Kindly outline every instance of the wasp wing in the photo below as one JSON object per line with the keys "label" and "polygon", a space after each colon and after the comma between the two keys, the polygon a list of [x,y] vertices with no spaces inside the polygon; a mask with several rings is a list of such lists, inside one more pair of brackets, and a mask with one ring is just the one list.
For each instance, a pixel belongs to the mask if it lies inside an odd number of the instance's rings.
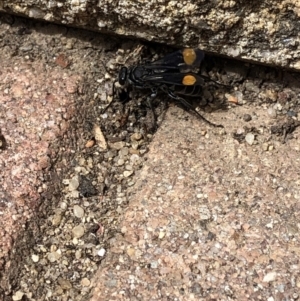
{"label": "wasp wing", "polygon": [[158,73],[163,72],[170,71],[174,70],[175,72],[179,71],[186,72],[196,68],[199,68],[201,63],[204,58],[204,52],[199,49],[186,48],[186,49],[176,51],[176,52],[167,55],[161,59],[144,65],[144,68],[153,70],[153,71]]}
{"label": "wasp wing", "polygon": [[185,73],[178,73],[166,72],[164,73],[146,75],[141,78],[143,82],[146,82],[158,84],[177,85],[192,86],[196,85],[200,85],[202,86],[205,82],[203,78],[196,74],[191,72]]}
{"label": "wasp wing", "polygon": [[174,98],[174,95],[179,94],[187,96],[198,97],[202,94],[202,88],[204,81],[201,77],[194,73],[188,72],[190,73],[184,73],[176,72],[178,73],[173,73],[167,72],[169,73],[163,73],[148,75],[142,77],[142,81],[144,82],[144,87],[147,87],[147,83],[149,88],[153,88],[160,89],[168,93],[172,97]]}

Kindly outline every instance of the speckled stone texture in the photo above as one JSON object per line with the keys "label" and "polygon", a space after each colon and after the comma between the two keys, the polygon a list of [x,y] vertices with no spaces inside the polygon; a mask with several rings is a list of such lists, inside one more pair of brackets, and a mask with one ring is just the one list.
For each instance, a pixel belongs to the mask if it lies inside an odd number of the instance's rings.
{"label": "speckled stone texture", "polygon": [[[300,196],[299,173],[299,145],[297,139],[284,144],[278,143],[273,151],[264,151],[261,145],[240,144],[228,134],[234,129],[231,125],[234,116],[232,112],[222,118],[227,134],[221,129],[207,129],[196,119],[185,119],[176,107],[168,112],[164,122],[150,147],[147,163],[142,170],[130,197],[129,206],[121,220],[120,228],[121,233],[111,240],[111,248],[94,282],[96,287],[92,301],[118,300],[293,300],[299,297],[300,284],[299,261],[300,248],[299,235],[299,200]],[[251,121],[250,125],[270,122],[265,110],[258,112],[258,121]],[[240,107],[234,112],[241,114],[245,109]],[[210,114],[215,122],[219,114]],[[299,129],[296,134],[299,139]]]}
{"label": "speckled stone texture", "polygon": [[298,0],[274,0],[252,1],[219,0],[167,1],[162,0],[136,1],[113,1],[109,0],[97,1],[82,0],[50,1],[42,0],[38,1],[32,0],[1,0],[0,7],[2,11],[69,25],[83,27],[95,30],[119,34],[157,42],[171,44],[179,47],[186,46],[199,47],[204,50],[232,57],[274,65],[292,68],[300,70],[300,40],[299,36],[300,22],[300,5]]}
{"label": "speckled stone texture", "polygon": [[153,59],[167,53],[167,49],[147,47],[146,56],[138,57],[140,46],[133,42],[76,29],[0,14],[0,171],[0,301],[35,300],[83,301],[92,300],[293,300],[299,299],[300,280],[299,265],[299,166],[299,93],[299,74],[207,56],[203,66],[208,76],[230,86],[215,86],[203,87],[201,114],[214,123],[224,125],[224,129],[214,128],[169,102],[170,108],[164,118],[163,100],[167,98],[163,92],[152,104],[157,116],[158,132],[153,135],[153,112],[145,103],[149,91],[131,91],[132,99],[123,104],[115,100],[105,112],[112,94],[112,86],[122,65],[135,65],[142,59]]}
{"label": "speckled stone texture", "polygon": [[[54,145],[56,140],[62,137],[69,128],[70,119],[74,113],[74,95],[77,91],[81,78],[75,75],[69,77],[67,71],[58,66],[51,68],[47,63],[36,60],[31,60],[27,55],[11,58],[11,49],[4,46],[0,53],[1,68],[0,77],[0,131],[2,139],[0,151],[0,168],[1,172],[0,183],[0,267],[3,267],[3,260],[8,253],[12,244],[18,235],[25,227],[26,222],[34,217],[42,195],[48,191],[46,176],[56,155],[55,147],[49,151],[49,144]],[[5,30],[5,26],[1,26],[1,35]]]}

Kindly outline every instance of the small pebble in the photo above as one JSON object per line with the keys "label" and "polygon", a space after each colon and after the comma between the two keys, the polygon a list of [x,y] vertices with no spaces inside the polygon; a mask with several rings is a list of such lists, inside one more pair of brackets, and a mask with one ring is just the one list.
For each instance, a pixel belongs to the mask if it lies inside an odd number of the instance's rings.
{"label": "small pebble", "polygon": [[120,152],[120,155],[125,156],[127,156],[129,152],[129,148],[127,147],[122,148],[119,152]]}
{"label": "small pebble", "polygon": [[268,108],[267,112],[270,117],[272,118],[276,118],[277,114],[275,109],[271,108]]}
{"label": "small pebble", "polygon": [[282,105],[280,103],[276,103],[274,106],[274,109],[278,111],[281,111],[282,109]]}
{"label": "small pebble", "polygon": [[268,151],[269,147],[268,143],[264,143],[263,142],[262,147],[264,151]]}
{"label": "small pebble", "polygon": [[19,50],[24,51],[22,52],[26,52],[32,50],[33,46],[31,45],[24,45],[20,47],[19,46]]}
{"label": "small pebble", "polygon": [[59,226],[62,218],[61,214],[58,213],[54,215],[52,221],[52,225],[55,226]]}
{"label": "small pebble", "polygon": [[105,73],[105,79],[110,79],[111,77],[112,76],[108,73]]}
{"label": "small pebble", "polygon": [[255,137],[254,134],[250,133],[247,133],[245,138],[246,142],[250,145],[252,145],[254,142]]}
{"label": "small pebble", "polygon": [[94,129],[94,136],[97,143],[99,147],[104,148],[102,149],[107,149],[107,143],[103,134],[100,127],[97,125],[95,125],[93,131]]}
{"label": "small pebble", "polygon": [[61,255],[59,252],[55,251],[48,253],[47,257],[49,261],[53,263],[54,262],[60,259]]}
{"label": "small pebble", "polygon": [[110,147],[113,149],[119,150],[123,148],[125,146],[125,142],[121,141],[113,143],[110,143]]}
{"label": "small pebble", "polygon": [[245,114],[243,117],[244,121],[247,122],[251,121],[252,119],[251,115],[249,114]]}
{"label": "small pebble", "polygon": [[32,261],[36,263],[37,262],[39,261],[39,256],[35,254],[32,254],[31,259],[32,257]]}
{"label": "small pebble", "polygon": [[209,220],[211,218],[211,214],[208,207],[204,205],[200,206],[199,207],[199,211],[200,217],[199,215],[200,220]]}
{"label": "small pebble", "polygon": [[77,190],[77,189],[79,186],[79,180],[77,175],[73,177],[69,182],[69,191],[73,191]]}
{"label": "small pebble", "polygon": [[79,226],[75,226],[72,230],[72,233],[74,238],[79,238],[83,236],[84,234],[84,227],[81,225],[77,225]]}
{"label": "small pebble", "polygon": [[297,113],[294,111],[289,110],[288,112],[287,110],[287,115],[290,117],[297,117]]}
{"label": "small pebble", "polygon": [[127,164],[125,167],[126,170],[132,171],[133,169],[132,165]]}
{"label": "small pebble", "polygon": [[159,234],[159,239],[162,239],[165,235],[166,233],[162,231],[160,231]]}
{"label": "small pebble", "polygon": [[285,285],[284,284],[280,284],[277,286],[277,290],[282,293],[284,293],[285,287]]}
{"label": "small pebble", "polygon": [[225,94],[225,98],[226,97],[228,102],[236,104],[238,103],[238,98],[236,96],[229,94]]}
{"label": "small pebble", "polygon": [[140,156],[136,154],[132,154],[130,157],[130,161],[131,161],[133,165],[139,162],[140,160]]}
{"label": "small pebble", "polygon": [[125,161],[123,159],[119,159],[117,162],[117,165],[120,166],[124,165]]}
{"label": "small pebble", "polygon": [[270,272],[266,274],[263,279],[263,282],[271,282],[275,280],[277,275],[277,273],[275,272]]}
{"label": "small pebble", "polygon": [[33,7],[29,9],[29,14],[28,14],[30,18],[34,18],[41,19],[45,16],[45,12],[42,10],[36,7]]}
{"label": "small pebble", "polygon": [[130,138],[132,142],[133,141],[138,141],[142,139],[142,135],[139,133],[135,133],[133,134],[132,134]]}
{"label": "small pebble", "polygon": [[12,297],[12,300],[15,301],[22,300],[22,299],[24,295],[25,294],[21,291],[17,291]]}
{"label": "small pebble", "polygon": [[151,261],[151,267],[152,269],[156,269],[158,266],[158,262],[157,261],[153,261],[152,263]]}
{"label": "small pebble", "polygon": [[76,204],[73,208],[74,215],[79,218],[82,218],[84,215],[84,209],[77,205]]}
{"label": "small pebble", "polygon": [[240,135],[246,132],[245,131],[243,128],[239,127],[236,132],[236,134]]}
{"label": "small pebble", "polygon": [[75,257],[78,261],[82,256],[81,250],[76,250],[75,253]]}
{"label": "small pebble", "polygon": [[276,101],[277,97],[277,92],[272,89],[267,89],[265,92],[265,97],[266,97],[273,101]]}
{"label": "small pebble", "polygon": [[81,281],[81,285],[87,287],[89,287],[91,283],[89,279],[87,278],[83,278]]}
{"label": "small pebble", "polygon": [[97,253],[98,256],[102,257],[106,254],[106,250],[103,248],[101,248]]}
{"label": "small pebble", "polygon": [[128,177],[132,175],[133,173],[133,171],[129,171],[127,170],[123,172],[124,177]]}
{"label": "small pebble", "polygon": [[87,141],[85,146],[86,148],[90,148],[94,146],[95,144],[95,140],[92,139]]}
{"label": "small pebble", "polygon": [[66,210],[68,208],[68,204],[67,203],[63,201],[62,203],[61,201],[60,207],[62,210]]}
{"label": "small pebble", "polygon": [[135,249],[133,248],[128,248],[127,251],[128,256],[132,257],[135,256]]}
{"label": "small pebble", "polygon": [[132,154],[139,155],[140,153],[140,151],[136,149],[131,148],[129,151],[131,155]]}
{"label": "small pebble", "polygon": [[131,145],[132,149],[133,149],[137,150],[139,147],[139,143],[136,141],[132,141]]}
{"label": "small pebble", "polygon": [[59,284],[63,290],[68,290],[72,288],[72,285],[70,281],[66,279],[60,278],[59,277],[58,282]]}

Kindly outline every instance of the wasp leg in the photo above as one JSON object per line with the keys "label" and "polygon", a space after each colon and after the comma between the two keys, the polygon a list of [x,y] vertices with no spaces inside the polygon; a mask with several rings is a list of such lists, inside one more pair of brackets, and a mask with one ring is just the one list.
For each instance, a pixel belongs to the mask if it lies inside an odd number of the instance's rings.
{"label": "wasp leg", "polygon": [[153,122],[155,127],[157,123],[157,117],[155,113],[154,109],[152,105],[152,101],[156,98],[157,94],[157,89],[153,89],[155,88],[151,89],[151,93],[147,98],[147,104],[150,108],[152,112],[153,118]]}
{"label": "wasp leg", "polygon": [[212,79],[207,76],[203,75],[201,75],[199,76],[208,82],[210,82],[219,86],[222,87],[231,89],[232,87],[232,86],[220,83]]}
{"label": "wasp leg", "polygon": [[179,101],[187,108],[191,110],[201,119],[211,126],[224,128],[224,126],[220,124],[215,124],[211,122],[204,117],[197,111],[195,109],[192,105],[183,98],[175,94],[170,91],[168,91],[168,95],[172,98]]}
{"label": "wasp leg", "polygon": [[103,115],[112,104],[114,100],[115,96],[115,91],[116,93],[115,89],[116,91],[115,85],[118,81],[117,79],[115,82],[114,80],[112,91],[112,99],[110,103],[102,110],[102,113]]}

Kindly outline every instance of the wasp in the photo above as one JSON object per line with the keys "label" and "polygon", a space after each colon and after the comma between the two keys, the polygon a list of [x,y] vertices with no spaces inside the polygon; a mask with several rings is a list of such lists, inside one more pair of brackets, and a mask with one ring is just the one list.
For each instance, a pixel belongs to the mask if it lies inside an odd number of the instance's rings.
{"label": "wasp", "polygon": [[212,126],[219,127],[224,127],[221,125],[215,124],[209,121],[200,114],[194,108],[184,97],[201,97],[202,92],[202,88],[205,82],[206,77],[196,74],[194,71],[200,67],[200,65],[204,58],[204,52],[199,49],[186,48],[167,55],[164,57],[155,61],[130,67],[121,67],[118,77],[115,83],[117,82],[122,86],[132,86],[141,89],[151,89],[151,98],[154,99],[160,90],[167,93],[171,98],[182,103],[187,108],[191,110],[201,119]]}

